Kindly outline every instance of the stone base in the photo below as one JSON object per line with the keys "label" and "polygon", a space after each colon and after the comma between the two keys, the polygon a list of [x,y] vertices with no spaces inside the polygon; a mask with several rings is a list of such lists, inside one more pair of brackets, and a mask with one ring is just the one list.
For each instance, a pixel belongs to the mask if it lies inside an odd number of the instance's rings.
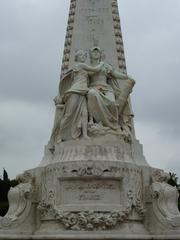
{"label": "stone base", "polygon": [[51,240],[58,239],[81,239],[85,240],[90,239],[110,239],[180,239],[180,214],[177,208],[177,193],[176,189],[167,184],[163,175],[160,170],[156,176],[152,177],[155,170],[148,166],[142,153],[142,147],[136,139],[133,143],[128,143],[115,136],[110,136],[106,138],[86,141],[83,140],[66,142],[57,144],[53,152],[46,146],[45,157],[40,167],[25,172],[20,178],[20,184],[16,187],[10,190],[9,195],[10,208],[7,214],[4,218],[0,218],[0,240],[45,239]]}
{"label": "stone base", "polygon": [[134,239],[139,240],[165,240],[180,240],[180,234],[174,235],[144,235],[138,234],[140,235],[128,234],[124,235],[116,233],[116,234],[107,233],[105,234],[96,234],[88,233],[80,234],[74,233],[72,232],[71,234],[51,235],[25,235],[15,235],[11,236],[5,235],[0,235],[0,240],[130,240]]}
{"label": "stone base", "polygon": [[50,164],[58,162],[77,161],[90,161],[88,160],[95,161],[99,160],[106,161],[115,161],[133,163],[140,166],[149,166],[143,154],[143,150],[141,145],[137,139],[133,139],[131,143],[126,142],[121,136],[109,134],[106,134],[106,136],[100,136],[95,138],[91,138],[90,140],[81,139],[74,141],[73,140],[65,142],[61,142],[52,147],[50,142],[45,148],[45,153],[42,162],[40,163],[40,167],[46,166]]}

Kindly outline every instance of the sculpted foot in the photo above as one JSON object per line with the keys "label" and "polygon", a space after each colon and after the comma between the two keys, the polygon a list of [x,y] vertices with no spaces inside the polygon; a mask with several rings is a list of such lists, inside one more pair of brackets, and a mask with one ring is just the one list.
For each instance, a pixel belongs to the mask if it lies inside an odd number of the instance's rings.
{"label": "sculpted foot", "polygon": [[90,140],[91,138],[89,136],[85,135],[82,137],[87,140]]}
{"label": "sculpted foot", "polygon": [[57,144],[61,143],[62,141],[63,143],[63,139],[59,138],[57,140]]}

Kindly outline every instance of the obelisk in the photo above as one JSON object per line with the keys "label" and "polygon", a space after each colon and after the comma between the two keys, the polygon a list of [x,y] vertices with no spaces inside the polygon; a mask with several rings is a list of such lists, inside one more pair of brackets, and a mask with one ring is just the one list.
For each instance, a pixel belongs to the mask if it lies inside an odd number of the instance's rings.
{"label": "obelisk", "polygon": [[123,44],[119,13],[118,8],[117,0],[112,1],[106,0],[89,1],[79,0],[71,0],[67,30],[65,42],[63,62],[62,65],[62,74],[67,70],[73,66],[74,62],[75,51],[78,49],[83,49],[88,50],[94,46],[99,46],[103,49],[105,54],[108,58],[108,60],[113,66],[118,67],[123,71],[126,72],[126,67]]}
{"label": "obelisk", "polygon": [[[96,1],[70,0],[70,9],[65,41],[63,58],[61,72],[61,78],[64,73],[74,65],[74,59],[75,53],[77,49],[83,49],[89,51],[90,48],[94,46],[101,46],[104,52],[107,61],[120,70],[125,73],[127,72],[126,65],[122,34],[120,20],[118,5],[117,0],[100,0]],[[130,100],[129,101],[124,112],[130,120],[133,132],[134,132],[133,115],[131,107]]]}
{"label": "obelisk", "polygon": [[63,239],[85,240],[122,239],[180,239],[180,214],[177,207],[178,194],[177,189],[167,184],[169,176],[163,170],[151,168],[144,158],[142,146],[136,138],[134,131],[133,116],[130,101],[130,95],[136,82],[127,73],[117,0],[71,0],[61,73],[58,94],[55,98],[56,111],[54,125],[50,139],[46,147],[43,159],[38,167],[25,172],[17,177],[19,185],[9,191],[9,210],[5,217],[0,218],[0,240],[21,239],[48,240]]}

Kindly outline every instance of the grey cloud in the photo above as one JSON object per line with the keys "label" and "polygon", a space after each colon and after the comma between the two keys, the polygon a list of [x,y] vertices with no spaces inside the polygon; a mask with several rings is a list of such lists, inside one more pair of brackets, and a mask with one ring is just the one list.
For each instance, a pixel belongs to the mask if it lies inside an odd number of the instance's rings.
{"label": "grey cloud", "polygon": [[36,104],[24,102],[16,101],[9,101],[0,103],[0,143],[0,168],[5,167],[8,171],[13,177],[24,170],[30,168],[35,167],[39,164],[41,160],[43,155],[44,145],[47,144],[47,139],[49,138],[52,127],[53,119],[53,114],[54,114],[52,105],[47,106],[44,104]]}
{"label": "grey cloud", "polygon": [[166,128],[159,130],[159,134],[163,136],[162,137],[170,139],[170,140],[175,142],[176,144],[178,140],[179,142],[179,146],[180,144],[180,126],[178,125],[179,126],[174,126],[167,128]]}
{"label": "grey cloud", "polygon": [[[56,95],[56,88],[59,80],[60,60],[62,56],[64,37],[65,39],[65,31],[67,19],[67,14],[65,14],[68,4],[62,7],[59,1],[53,1],[52,5],[48,0],[44,5],[44,1],[39,1],[36,3],[33,1],[26,1],[26,3],[14,1],[14,4],[8,6],[9,0],[7,3],[1,4],[3,10],[3,4],[6,8],[5,12],[9,11],[5,15],[1,15],[0,28],[3,36],[0,40],[0,51],[1,55],[0,64],[0,75],[1,79],[0,90],[0,95],[6,97],[12,97],[21,99],[38,100],[46,100],[48,96]],[[59,23],[62,15],[61,30]]]}
{"label": "grey cloud", "polygon": [[[12,176],[26,169],[38,166],[43,154],[43,146],[47,143],[53,123],[54,107],[52,100],[57,93],[66,26],[68,13],[69,1],[65,0],[28,0],[24,1],[14,0],[0,0],[0,168],[5,166]],[[119,4],[128,71],[137,81],[132,100],[135,119],[137,136],[144,145],[145,153],[150,164],[158,167],[176,170],[180,177],[180,168],[177,155],[179,148],[179,131],[180,113],[178,105],[180,84],[179,77],[179,68],[180,64],[179,53],[180,31],[179,27],[180,17],[180,0],[120,0]]]}
{"label": "grey cloud", "polygon": [[[180,108],[178,107],[179,99],[179,91],[180,87],[179,74],[180,58],[177,52],[179,48],[180,34],[178,24],[180,20],[180,17],[178,13],[180,9],[180,5],[179,1],[157,1],[132,1],[122,1],[122,21],[124,24],[123,28],[126,51],[128,69],[130,74],[135,77],[137,84],[133,96],[133,104],[137,122],[138,121],[152,123],[156,123],[158,127],[171,128],[178,128],[180,120]],[[126,27],[127,23],[128,30]]]}

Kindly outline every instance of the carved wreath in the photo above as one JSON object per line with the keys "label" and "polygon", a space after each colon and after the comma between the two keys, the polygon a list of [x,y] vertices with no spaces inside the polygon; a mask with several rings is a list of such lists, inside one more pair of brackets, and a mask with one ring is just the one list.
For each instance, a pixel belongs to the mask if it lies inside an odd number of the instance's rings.
{"label": "carved wreath", "polygon": [[131,212],[133,207],[135,207],[136,211],[143,217],[145,212],[144,208],[140,200],[137,200],[136,205],[134,205],[133,192],[130,190],[127,197],[128,197],[126,207],[122,210],[117,210],[105,212],[91,211],[81,211],[67,212],[60,211],[49,204],[44,203],[46,202],[41,202],[38,207],[39,212],[40,210],[41,216],[42,218],[46,218],[48,215],[54,218],[64,225],[67,230],[85,231],[102,230],[109,230],[115,227],[119,223],[124,222],[129,216]]}

